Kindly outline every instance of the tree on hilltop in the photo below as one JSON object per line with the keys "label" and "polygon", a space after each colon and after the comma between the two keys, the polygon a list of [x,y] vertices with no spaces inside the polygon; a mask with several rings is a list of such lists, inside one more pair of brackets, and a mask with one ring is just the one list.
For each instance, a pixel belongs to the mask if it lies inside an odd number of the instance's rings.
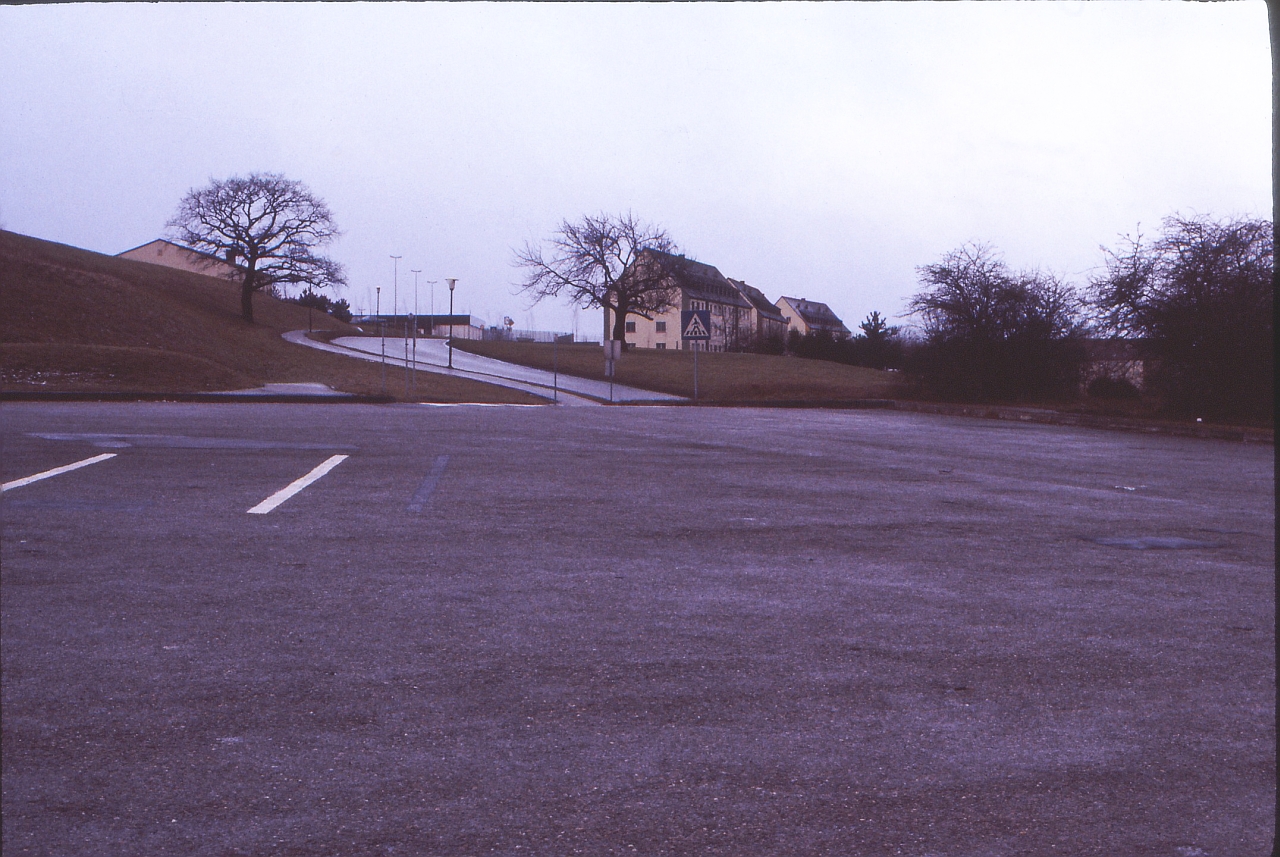
{"label": "tree on hilltop", "polygon": [[226,277],[240,281],[242,317],[253,322],[252,296],[255,292],[279,285],[304,285],[311,289],[345,285],[343,266],[317,251],[340,235],[326,204],[301,183],[273,173],[254,173],[246,177],[235,177],[222,181],[212,179],[207,187],[189,190],[167,226],[174,238],[194,250],[231,261],[238,269]]}
{"label": "tree on hilltop", "polygon": [[626,317],[633,313],[647,318],[672,307],[675,295],[661,266],[635,265],[645,248],[673,254],[678,250],[664,229],[642,223],[629,214],[587,216],[575,224],[564,220],[550,242],[549,250],[527,243],[523,249],[515,251],[515,265],[528,271],[519,288],[538,301],[548,297],[565,297],[584,308],[604,308],[614,313],[612,339],[625,340]]}

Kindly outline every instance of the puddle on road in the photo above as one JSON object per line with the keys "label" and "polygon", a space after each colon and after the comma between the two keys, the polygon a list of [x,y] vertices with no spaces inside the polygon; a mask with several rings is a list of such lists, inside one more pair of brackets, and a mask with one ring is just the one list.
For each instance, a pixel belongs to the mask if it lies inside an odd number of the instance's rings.
{"label": "puddle on road", "polygon": [[1093,543],[1104,546],[1135,550],[1173,550],[1212,549],[1222,547],[1220,543],[1176,537],[1164,537],[1148,536],[1143,537],[1088,539]]}

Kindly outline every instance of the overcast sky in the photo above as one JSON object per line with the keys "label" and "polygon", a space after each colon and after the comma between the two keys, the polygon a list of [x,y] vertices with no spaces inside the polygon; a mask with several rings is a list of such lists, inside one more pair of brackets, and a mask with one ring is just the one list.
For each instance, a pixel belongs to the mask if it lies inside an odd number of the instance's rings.
{"label": "overcast sky", "polygon": [[94,4],[0,7],[0,227],[111,254],[158,238],[185,191],[213,179],[269,170],[302,181],[328,202],[345,234],[331,249],[350,274],[345,298],[363,310],[381,285],[387,310],[398,254],[400,310],[412,301],[414,269],[420,269],[419,310],[426,313],[432,279],[437,312],[448,303],[443,277],[458,277],[457,307],[496,325],[508,314],[518,327],[600,333],[599,313],[546,302],[533,307],[513,290],[512,249],[586,213],[627,211],[666,228],[684,252],[766,292],[825,301],[853,328],[872,309],[899,319],[917,285],[916,268],[969,240],[993,243],[1013,267],[1041,267],[1081,283],[1102,260],[1099,246],[1175,212],[1270,217],[1270,60],[1265,3],[1101,2],[910,3],[788,3]]}

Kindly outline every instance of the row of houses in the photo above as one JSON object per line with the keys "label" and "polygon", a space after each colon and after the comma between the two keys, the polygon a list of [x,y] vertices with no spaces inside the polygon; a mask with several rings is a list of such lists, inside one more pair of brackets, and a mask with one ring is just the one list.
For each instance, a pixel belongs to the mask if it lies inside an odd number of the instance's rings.
{"label": "row of houses", "polygon": [[[684,257],[647,248],[638,254],[633,267],[649,280],[657,280],[673,294],[669,309],[648,318],[630,315],[625,321],[626,342],[632,347],[679,350],[689,345],[682,341],[680,325],[682,310],[708,310],[711,321],[710,340],[698,346],[701,351],[739,351],[769,340],[784,340],[793,329],[801,335],[824,332],[840,339],[850,337],[850,331],[826,304],[802,298],[782,297],[771,303],[763,292],[743,281],[724,276],[716,267]],[[614,323],[612,312],[606,308],[604,322],[605,337],[610,338]]]}

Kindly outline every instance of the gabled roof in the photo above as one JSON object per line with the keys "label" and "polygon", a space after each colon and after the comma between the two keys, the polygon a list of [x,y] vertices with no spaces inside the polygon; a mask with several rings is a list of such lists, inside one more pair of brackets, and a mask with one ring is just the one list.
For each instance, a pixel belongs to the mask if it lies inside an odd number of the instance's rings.
{"label": "gabled roof", "polygon": [[758,312],[761,315],[781,323],[785,323],[785,317],[775,304],[769,301],[764,293],[743,281],[729,278],[729,282],[737,287]]}
{"label": "gabled roof", "polygon": [[689,298],[733,305],[749,309],[752,305],[735,286],[714,267],[685,257],[645,248],[639,255],[658,264],[664,272]]}
{"label": "gabled roof", "polygon": [[807,325],[813,328],[848,331],[841,319],[824,303],[785,296],[780,299],[787,301],[800,315]]}

